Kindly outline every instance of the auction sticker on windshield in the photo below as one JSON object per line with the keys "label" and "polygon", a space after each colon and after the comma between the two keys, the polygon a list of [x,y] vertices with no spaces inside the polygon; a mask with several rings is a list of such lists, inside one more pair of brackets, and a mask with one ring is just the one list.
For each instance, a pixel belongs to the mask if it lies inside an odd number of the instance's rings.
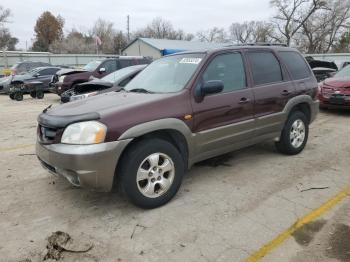
{"label": "auction sticker on windshield", "polygon": [[182,58],[179,63],[195,64],[199,64],[200,63],[202,59],[200,58]]}

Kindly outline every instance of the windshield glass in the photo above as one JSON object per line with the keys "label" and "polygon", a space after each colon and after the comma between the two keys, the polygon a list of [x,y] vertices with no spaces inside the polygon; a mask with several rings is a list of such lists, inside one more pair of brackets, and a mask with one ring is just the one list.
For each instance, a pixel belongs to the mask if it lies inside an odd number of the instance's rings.
{"label": "windshield glass", "polygon": [[109,82],[114,83],[119,81],[120,79],[124,79],[123,78],[136,70],[137,70],[141,67],[139,66],[130,66],[132,67],[127,67],[111,73],[106,76],[100,79],[107,82]]}
{"label": "windshield glass", "polygon": [[177,92],[182,90],[191,77],[201,61],[204,56],[204,53],[197,53],[195,54],[190,54],[176,55],[162,58],[155,61],[148,66],[129,83],[125,89],[128,91],[135,89],[143,89],[152,93],[168,93]]}
{"label": "windshield glass", "polygon": [[87,64],[82,68],[89,71],[93,71],[100,65],[102,61],[96,60],[97,61],[92,61]]}
{"label": "windshield glass", "polygon": [[349,77],[350,75],[350,67],[349,65],[345,67],[338,72],[336,73],[334,77]]}

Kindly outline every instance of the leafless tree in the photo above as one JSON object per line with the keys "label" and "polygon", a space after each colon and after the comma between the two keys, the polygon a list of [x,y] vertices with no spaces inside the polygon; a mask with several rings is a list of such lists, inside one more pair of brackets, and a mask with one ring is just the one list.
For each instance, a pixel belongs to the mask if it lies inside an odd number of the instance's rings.
{"label": "leafless tree", "polygon": [[310,53],[318,53],[329,52],[338,40],[346,28],[349,28],[350,10],[350,0],[330,0],[325,7],[312,15],[310,17],[302,26],[301,31],[297,35],[296,39],[298,42],[298,46],[304,51]]}
{"label": "leafless tree", "polygon": [[0,26],[3,26],[4,23],[8,23],[9,22],[8,19],[11,15],[11,13],[10,9],[7,9],[2,6],[0,6]]}
{"label": "leafless tree", "polygon": [[193,36],[192,34],[188,34],[186,33],[181,29],[175,30],[171,22],[160,17],[158,17],[154,19],[153,18],[152,22],[145,27],[138,30],[134,33],[134,37],[143,37],[161,39],[182,40],[192,40]]}
{"label": "leafless tree", "polygon": [[273,22],[275,24],[277,32],[281,35],[278,39],[281,42],[283,42],[289,46],[291,43],[294,36],[302,27],[304,23],[308,21],[312,14],[313,14],[318,10],[325,7],[327,0],[270,0],[271,6],[276,9],[277,13],[274,17]]}
{"label": "leafless tree", "polygon": [[274,33],[272,24],[264,21],[247,21],[243,23],[232,23],[229,29],[230,39],[235,43],[239,44],[250,43],[265,42],[274,41]]}
{"label": "leafless tree", "polygon": [[214,27],[213,28],[206,30],[197,32],[196,37],[197,35],[198,40],[204,42],[214,42],[219,43],[228,42],[228,38],[224,28]]}

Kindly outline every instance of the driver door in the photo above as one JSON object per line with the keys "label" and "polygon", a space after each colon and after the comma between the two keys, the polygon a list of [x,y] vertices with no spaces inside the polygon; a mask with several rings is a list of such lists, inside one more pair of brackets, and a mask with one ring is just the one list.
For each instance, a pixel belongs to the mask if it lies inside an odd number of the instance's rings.
{"label": "driver door", "polygon": [[198,102],[194,99],[192,100],[194,121],[193,132],[195,136],[197,148],[197,159],[203,159],[231,151],[248,140],[254,137],[254,131],[255,127],[254,123],[253,108],[254,99],[252,91],[248,86],[244,60],[240,52],[220,53],[212,58],[210,62],[202,74],[196,86],[196,88],[203,83],[210,80],[221,80],[225,86],[221,93],[205,96],[202,101]]}

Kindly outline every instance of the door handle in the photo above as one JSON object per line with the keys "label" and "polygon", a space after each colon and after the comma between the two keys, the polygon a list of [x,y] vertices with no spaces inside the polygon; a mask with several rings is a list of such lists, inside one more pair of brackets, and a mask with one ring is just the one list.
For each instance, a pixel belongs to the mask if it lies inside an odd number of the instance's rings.
{"label": "door handle", "polygon": [[287,90],[283,90],[281,94],[284,96],[287,96],[292,93]]}
{"label": "door handle", "polygon": [[240,99],[239,104],[245,104],[250,102],[250,99],[249,99],[245,97],[244,97]]}

